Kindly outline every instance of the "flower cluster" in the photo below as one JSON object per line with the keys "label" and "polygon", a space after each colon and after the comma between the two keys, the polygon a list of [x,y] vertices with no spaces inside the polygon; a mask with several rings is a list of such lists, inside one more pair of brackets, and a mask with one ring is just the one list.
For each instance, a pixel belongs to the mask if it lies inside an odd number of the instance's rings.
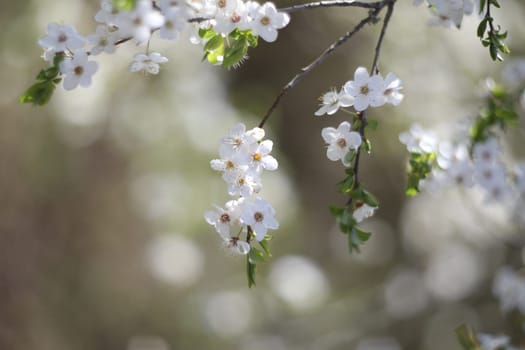
{"label": "flower cluster", "polygon": [[326,93],[321,97],[321,107],[314,113],[317,117],[325,114],[332,115],[341,107],[348,107],[353,106],[357,112],[363,111],[370,107],[378,107],[388,103],[393,105],[397,105],[402,101],[403,97],[400,91],[402,88],[402,81],[393,73],[388,73],[385,78],[378,74],[370,76],[366,68],[362,67],[358,67],[354,74],[354,80],[347,81],[339,92],[333,90]]}
{"label": "flower cluster", "polygon": [[[433,16],[433,17],[430,23],[433,25],[438,25],[446,27],[450,27],[454,26],[460,28],[464,14],[470,15],[474,10],[474,4],[472,0],[426,0]],[[414,5],[421,5],[425,0],[414,0]]]}
{"label": "flower cluster", "polygon": [[[78,86],[87,87],[91,85],[91,79],[98,69],[98,63],[89,60],[87,56],[95,56],[102,53],[111,54],[115,52],[117,45],[132,40],[138,45],[149,43],[154,33],[158,31],[158,37],[167,40],[176,40],[181,32],[189,27],[196,31],[203,28],[213,30],[221,35],[225,36],[237,29],[247,31],[251,31],[251,35],[259,36],[269,43],[277,39],[277,30],[286,26],[290,19],[288,15],[278,11],[273,3],[260,4],[254,1],[230,0],[176,1],[164,0],[157,1],[139,0],[131,11],[119,11],[111,0],[102,0],[100,9],[94,17],[97,24],[95,32],[86,36],[80,35],[72,25],[52,23],[47,26],[47,34],[37,42],[44,50],[43,59],[52,63],[57,55],[64,60],[58,67],[60,74],[65,76],[63,83],[64,89],[71,90]],[[167,58],[156,52],[150,53],[148,45],[145,53],[136,54],[130,67],[130,71],[157,74],[161,63],[167,62]],[[192,42],[201,42],[193,36]]]}
{"label": "flower cluster", "polygon": [[400,141],[406,145],[408,151],[412,154],[422,154],[431,155],[432,165],[432,174],[421,183],[431,189],[438,189],[450,184],[457,184],[467,187],[477,186],[485,191],[488,201],[506,202],[515,195],[524,194],[524,166],[520,164],[516,165],[514,171],[509,170],[503,161],[500,146],[496,138],[492,137],[484,141],[474,144],[471,151],[466,143],[451,144],[447,141],[439,141],[435,134],[422,128],[418,124],[412,126],[408,132],[403,132],[399,137]]}
{"label": "flower cluster", "polygon": [[[263,140],[265,133],[263,129],[257,127],[247,131],[243,124],[238,124],[230,130],[229,135],[223,138],[219,150],[220,159],[215,159],[210,162],[212,169],[222,172],[222,176],[228,187],[228,194],[236,198],[227,202],[224,207],[217,207],[215,211],[209,211],[205,213],[205,219],[209,224],[213,225],[227,247],[240,254],[247,254],[250,250],[250,241],[253,237],[260,242],[265,238],[268,230],[278,229],[279,225],[275,218],[275,210],[266,200],[258,195],[262,188],[261,176],[264,171],[275,171],[278,167],[278,161],[270,154],[274,143],[270,140]],[[240,239],[241,233],[247,233],[247,238],[245,242]]]}

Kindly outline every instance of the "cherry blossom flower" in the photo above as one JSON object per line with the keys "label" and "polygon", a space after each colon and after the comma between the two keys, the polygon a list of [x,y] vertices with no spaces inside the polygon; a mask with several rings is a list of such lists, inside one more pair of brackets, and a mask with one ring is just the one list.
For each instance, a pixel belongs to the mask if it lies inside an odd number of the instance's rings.
{"label": "cherry blossom flower", "polygon": [[252,171],[249,171],[245,169],[235,169],[230,172],[226,172],[223,174],[223,178],[226,182],[228,186],[228,194],[232,196],[238,195],[242,197],[248,197],[256,193],[261,192],[262,186],[259,175]]}
{"label": "cherry blossom flower", "polygon": [[98,63],[93,61],[88,61],[88,54],[84,51],[78,50],[73,58],[65,58],[60,64],[60,72],[65,75],[63,82],[63,86],[65,90],[71,90],[75,88],[79,85],[83,87],[90,87],[92,80],[92,76],[98,71]]}
{"label": "cherry blossom flower", "polygon": [[257,35],[264,39],[267,42],[274,42],[277,38],[278,34],[277,29],[282,29],[289,23],[290,19],[289,15],[285,13],[278,12],[274,4],[270,2],[266,2],[266,3],[259,7],[253,19],[252,25],[252,29],[255,35]]}
{"label": "cherry blossom flower", "polygon": [[386,101],[383,85],[384,85],[383,79],[378,75],[369,76],[367,69],[363,67],[358,67],[355,72],[353,81],[348,81],[344,86],[344,90],[346,93],[354,98],[354,108],[358,111],[365,111],[369,106],[376,107],[383,105]]}
{"label": "cherry blossom flower", "polygon": [[117,15],[116,22],[122,37],[132,37],[140,44],[144,43],[149,40],[152,30],[161,27],[164,23],[164,18],[161,13],[154,9],[150,0],[139,0],[134,9],[130,12],[122,12]]}
{"label": "cherry blossom flower", "polygon": [[334,161],[341,160],[345,166],[350,166],[350,164],[345,164],[345,156],[351,149],[356,150],[361,144],[362,140],[359,133],[351,130],[351,124],[345,120],[336,129],[332,127],[323,128],[321,133],[324,140],[328,145],[327,154],[328,159]]}
{"label": "cherry blossom flower", "polygon": [[56,52],[63,52],[67,50],[74,52],[79,49],[83,48],[86,41],[84,37],[77,33],[76,29],[70,25],[60,25],[56,23],[49,23],[47,27],[47,34],[38,41],[39,45],[46,50],[46,54],[44,56],[47,60],[51,60]]}
{"label": "cherry blossom flower", "polygon": [[89,35],[88,40],[93,46],[90,51],[90,55],[97,55],[103,52],[110,54],[115,52],[116,48],[115,44],[119,39],[118,31],[112,30],[108,27],[104,25],[97,26],[95,34]]}
{"label": "cherry blossom flower", "polygon": [[215,227],[217,233],[223,237],[228,237],[229,239],[232,224],[239,224],[240,212],[240,206],[243,201],[242,197],[240,200],[234,200],[228,201],[225,205],[225,209],[217,206],[215,211],[207,211],[205,214],[205,218],[207,222],[211,225]]}
{"label": "cherry blossom flower", "polygon": [[396,74],[389,72],[383,82],[383,93],[386,99],[386,103],[389,103],[395,106],[399,105],[405,96],[399,92],[402,88],[402,81],[398,78]]}
{"label": "cherry blossom flower", "polygon": [[267,233],[268,228],[274,230],[279,228],[279,224],[274,217],[275,215],[275,210],[266,200],[258,196],[254,201],[245,201],[241,216],[241,221],[246,225],[250,226],[256,235],[256,240],[259,241],[263,240]]}
{"label": "cherry blossom flower", "polygon": [[186,10],[182,8],[172,7],[168,9],[163,11],[165,21],[159,31],[159,37],[163,39],[174,40],[178,38],[180,32],[181,32],[186,28],[188,16]]}
{"label": "cherry blossom flower", "polygon": [[130,67],[130,72],[137,72],[141,71],[145,73],[155,74],[154,75],[158,74],[160,67],[159,65],[168,61],[168,59],[159,53],[154,52],[149,54],[145,54],[139,53],[134,56],[134,61]]}
{"label": "cherry blossom flower", "polygon": [[399,141],[407,146],[407,150],[411,153],[431,153],[436,151],[438,146],[438,140],[436,136],[433,132],[424,129],[418,124],[412,124],[408,132],[404,132],[399,135]]}
{"label": "cherry blossom flower", "polygon": [[377,208],[378,207],[373,207],[368,205],[365,203],[358,203],[352,215],[356,222],[360,223],[365,219],[372,216]]}
{"label": "cherry blossom flower", "polygon": [[263,141],[252,145],[252,149],[250,153],[250,165],[252,169],[259,173],[264,169],[266,170],[273,171],[278,168],[278,162],[274,157],[270,155],[273,147],[273,142],[270,140],[265,140]]}
{"label": "cherry blossom flower", "polygon": [[353,105],[354,101],[354,97],[350,96],[343,90],[338,93],[335,89],[327,92],[321,97],[321,107],[314,113],[317,117],[325,114],[332,115],[337,112],[340,107],[348,107]]}

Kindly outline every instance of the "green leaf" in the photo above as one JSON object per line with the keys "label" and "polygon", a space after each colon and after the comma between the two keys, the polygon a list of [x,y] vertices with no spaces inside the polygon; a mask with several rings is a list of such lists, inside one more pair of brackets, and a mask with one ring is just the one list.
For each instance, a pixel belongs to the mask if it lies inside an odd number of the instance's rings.
{"label": "green leaf", "polygon": [[249,257],[247,259],[247,276],[248,284],[249,288],[256,285],[255,279],[256,271],[256,264],[251,263]]}
{"label": "green leaf", "polygon": [[477,36],[481,38],[483,38],[484,34],[486,30],[488,19],[489,18],[484,18],[480,23],[477,29]]}
{"label": "green leaf", "polygon": [[379,203],[376,197],[371,193],[364,189],[362,191],[362,195],[363,201],[367,204],[372,207],[378,207],[379,205]]}
{"label": "green leaf", "polygon": [[270,235],[267,235],[263,240],[259,241],[259,244],[263,250],[265,254],[269,257],[273,256],[272,255],[269,248],[269,243],[268,243],[271,238],[271,236],[268,240],[267,237]]}
{"label": "green leaf", "polygon": [[220,48],[224,45],[224,41],[222,36],[220,35],[215,35],[209,40],[208,40],[204,46],[204,50],[210,52],[214,51]]}
{"label": "green leaf", "polygon": [[38,82],[34,84],[30,87],[26,91],[19,99],[19,103],[31,103],[34,105],[43,105],[47,104],[50,100],[54,91],[56,86],[53,81],[44,81],[42,82]]}
{"label": "green leaf", "polygon": [[458,327],[455,330],[456,335],[458,340],[462,346],[464,350],[481,350],[481,347],[473,331],[464,324],[463,324]]}
{"label": "green leaf", "polygon": [[348,175],[343,181],[338,184],[338,189],[339,193],[345,194],[349,193],[352,189],[354,184],[354,181],[355,179],[353,175]]}
{"label": "green leaf", "polygon": [[227,68],[240,64],[246,56],[248,49],[248,43],[244,39],[239,41],[235,41],[232,46],[228,47],[224,50],[224,55],[223,66]]}
{"label": "green leaf", "polygon": [[264,256],[263,252],[259,250],[254,247],[252,247],[249,252],[248,255],[249,262],[253,264],[257,264],[259,262],[264,262]]}
{"label": "green leaf", "polygon": [[117,10],[123,10],[127,11],[131,10],[135,7],[136,3],[136,0],[112,0],[113,5],[114,5]]}
{"label": "green leaf", "polygon": [[484,11],[485,3],[486,5],[486,0],[480,0],[480,12],[478,13],[482,13]]}
{"label": "green leaf", "polygon": [[333,216],[337,217],[341,216],[341,215],[345,209],[346,208],[342,208],[335,206],[332,205],[330,206],[329,207],[330,212]]}

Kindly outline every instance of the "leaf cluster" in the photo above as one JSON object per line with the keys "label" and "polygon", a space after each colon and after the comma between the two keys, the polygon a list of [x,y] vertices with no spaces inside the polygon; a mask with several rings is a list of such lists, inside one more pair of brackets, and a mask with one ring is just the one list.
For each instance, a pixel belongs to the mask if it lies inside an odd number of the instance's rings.
{"label": "leaf cluster", "polygon": [[112,0],[112,3],[116,10],[121,11],[128,11],[132,10],[135,6],[136,4],[136,0]]}
{"label": "leaf cluster", "polygon": [[492,133],[491,129],[494,127],[498,127],[503,130],[509,125],[515,124],[518,118],[518,115],[515,110],[514,105],[514,96],[508,92],[500,85],[495,84],[490,90],[485,107],[482,109],[473,124],[470,130],[472,147],[477,143],[485,141]]}
{"label": "leaf cluster", "polygon": [[419,153],[411,152],[408,165],[408,178],[406,190],[406,195],[411,197],[415,195],[420,192],[420,182],[428,177],[431,173],[433,164],[437,156],[433,153]]}
{"label": "leaf cluster", "polygon": [[478,341],[474,333],[469,327],[463,324],[455,329],[456,336],[459,342],[464,350],[481,350],[481,346]]}
{"label": "leaf cluster", "polygon": [[41,70],[36,77],[37,82],[29,87],[19,98],[19,103],[31,103],[34,105],[44,105],[49,102],[56,87],[61,81],[61,75],[59,67],[61,61],[63,60],[64,56],[60,54],[56,54],[53,61],[53,65],[51,67]]}
{"label": "leaf cluster", "polygon": [[490,13],[490,7],[493,6],[497,8],[501,8],[497,0],[480,0],[480,14],[486,6],[485,15],[478,26],[477,31],[477,35],[480,39],[483,46],[489,48],[490,57],[495,61],[503,61],[502,54],[510,55],[510,51],[505,42],[508,32],[501,32],[501,27],[493,23],[494,20]]}
{"label": "leaf cluster", "polygon": [[[257,264],[265,261],[266,257],[271,257],[272,255],[269,248],[269,241],[274,237],[270,235],[266,235],[264,239],[258,242],[261,249],[252,246],[247,256],[247,277],[249,289],[256,284],[255,278],[257,270]],[[248,236],[252,234],[251,227],[248,232]]]}
{"label": "leaf cluster", "polygon": [[248,50],[251,47],[256,47],[258,43],[258,37],[254,35],[251,30],[247,30],[243,31],[236,29],[226,36],[221,35],[210,28],[211,29],[199,29],[199,36],[203,39],[207,40],[204,46],[204,55],[203,59],[214,65],[221,65],[226,68],[236,67],[239,65],[246,59]]}

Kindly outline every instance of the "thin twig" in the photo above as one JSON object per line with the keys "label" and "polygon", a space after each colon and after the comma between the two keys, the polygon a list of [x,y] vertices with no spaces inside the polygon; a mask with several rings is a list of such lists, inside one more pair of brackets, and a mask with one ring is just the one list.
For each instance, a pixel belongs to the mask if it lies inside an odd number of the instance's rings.
{"label": "thin twig", "polygon": [[384,1],[378,1],[370,3],[364,2],[358,2],[351,0],[332,0],[330,1],[322,1],[314,2],[303,4],[296,5],[284,8],[279,9],[280,12],[285,12],[289,13],[307,9],[314,9],[322,7],[357,7],[369,9],[378,9],[384,7]]}
{"label": "thin twig", "polygon": [[[371,74],[378,74],[378,64],[382,45],[385,34],[394,9],[395,0],[392,1],[387,4],[387,12],[383,21],[383,25],[376,46],[371,70]],[[361,147],[358,147],[353,167],[355,176],[353,187],[353,189],[359,188],[359,181],[358,177],[359,167],[360,161]],[[366,142],[365,133],[365,129],[367,125],[367,121],[368,109],[360,113],[360,118],[361,124],[359,130],[359,132],[362,138],[363,142]],[[350,197],[348,204],[352,203]]]}
{"label": "thin twig", "polygon": [[355,26],[353,30],[348,32],[328,47],[324,52],[308,65],[302,68],[282,89],[268,110],[259,124],[261,129],[278,105],[283,96],[291,89],[307,74],[319,65],[339,47],[342,45],[355,34],[359,31],[367,24],[375,21],[378,13],[381,11],[381,7],[370,12],[368,16],[362,20]]}

